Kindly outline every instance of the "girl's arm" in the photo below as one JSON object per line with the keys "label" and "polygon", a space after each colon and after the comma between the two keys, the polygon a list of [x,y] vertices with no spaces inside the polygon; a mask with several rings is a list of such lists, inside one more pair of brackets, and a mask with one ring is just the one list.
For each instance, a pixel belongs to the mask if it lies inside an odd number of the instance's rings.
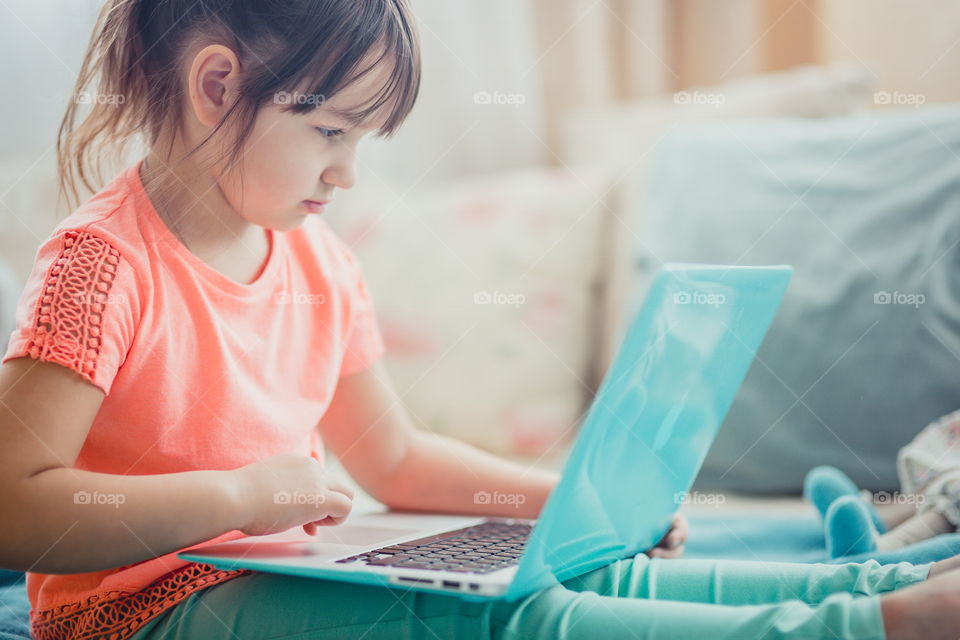
{"label": "girl's arm", "polygon": [[319,426],[323,439],[354,479],[373,497],[393,509],[536,518],[559,477],[557,473],[511,462],[449,437],[421,430],[414,426],[380,361],[369,368],[341,379],[328,410]]}
{"label": "girl's arm", "polygon": [[48,573],[80,573],[130,564],[191,546],[243,526],[246,516],[237,475],[230,471],[200,471],[160,475],[122,476],[72,469],[74,463],[104,396],[102,391],[65,367],[28,358],[14,358],[0,367],[0,517],[0,567]]}
{"label": "girl's arm", "polygon": [[537,518],[553,487],[559,480],[559,473],[522,465],[493,455],[461,441],[440,434],[418,431],[413,434],[405,457],[396,467],[383,495],[383,502],[396,509],[449,512],[527,518]]}

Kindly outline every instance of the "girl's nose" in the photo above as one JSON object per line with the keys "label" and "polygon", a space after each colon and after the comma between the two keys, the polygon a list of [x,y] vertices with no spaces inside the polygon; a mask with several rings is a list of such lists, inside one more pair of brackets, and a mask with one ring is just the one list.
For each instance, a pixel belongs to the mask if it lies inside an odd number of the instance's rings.
{"label": "girl's nose", "polygon": [[350,189],[354,184],[356,180],[356,174],[355,163],[352,159],[332,165],[325,170],[322,175],[322,181],[326,183],[342,189]]}

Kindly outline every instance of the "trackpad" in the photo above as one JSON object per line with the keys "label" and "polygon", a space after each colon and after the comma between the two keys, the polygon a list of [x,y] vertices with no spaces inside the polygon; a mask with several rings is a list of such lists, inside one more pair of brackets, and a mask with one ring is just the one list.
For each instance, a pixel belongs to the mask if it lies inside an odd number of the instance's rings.
{"label": "trackpad", "polygon": [[318,527],[315,536],[303,536],[311,542],[325,542],[339,544],[345,544],[353,546],[365,546],[374,545],[380,542],[385,542],[401,536],[411,536],[419,530],[360,525],[345,524],[338,526]]}
{"label": "trackpad", "polygon": [[364,547],[384,546],[388,541],[401,537],[410,538],[418,531],[414,529],[355,524],[351,525],[345,524],[340,526],[319,527],[316,535],[312,536],[307,534],[299,527],[277,534],[260,537],[250,537],[197,549],[193,551],[201,556],[221,558],[244,558],[252,560],[278,560],[286,558],[327,557],[338,557]]}

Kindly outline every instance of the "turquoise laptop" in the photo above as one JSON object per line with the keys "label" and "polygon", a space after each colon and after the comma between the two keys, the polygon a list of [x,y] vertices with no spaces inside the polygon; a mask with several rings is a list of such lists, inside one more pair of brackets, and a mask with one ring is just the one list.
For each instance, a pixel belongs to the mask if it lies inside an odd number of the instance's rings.
{"label": "turquoise laptop", "polygon": [[[580,428],[558,483],[536,520],[387,512],[364,515],[310,537],[300,531],[239,540],[182,551],[178,557],[227,569],[244,568],[309,577],[451,593],[468,599],[519,598],[593,569],[649,550],[669,531],[672,518],[688,492],[767,331],[790,281],[792,270],[789,266],[756,267],[668,264],[658,272],[629,328]],[[415,550],[427,548],[449,558],[443,550],[477,527],[494,527],[500,540],[497,550],[516,548],[516,560],[475,574],[447,561],[391,562]],[[519,527],[517,535],[501,534],[508,527]]]}

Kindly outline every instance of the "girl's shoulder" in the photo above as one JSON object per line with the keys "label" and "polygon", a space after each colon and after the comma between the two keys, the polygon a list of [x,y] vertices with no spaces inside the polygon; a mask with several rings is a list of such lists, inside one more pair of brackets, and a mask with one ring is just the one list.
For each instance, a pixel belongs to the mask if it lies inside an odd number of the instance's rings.
{"label": "girl's shoulder", "polygon": [[111,249],[113,254],[134,263],[145,254],[148,240],[144,227],[142,217],[138,212],[137,191],[130,183],[130,168],[120,174],[96,194],[92,196],[58,224],[41,247],[50,244],[61,244],[64,238],[79,237],[88,241],[88,245]]}
{"label": "girl's shoulder", "polygon": [[108,393],[113,378],[136,332],[142,308],[142,290],[137,273],[145,251],[145,243],[137,228],[135,210],[115,180],[59,223],[48,238],[38,247],[32,268],[18,300],[16,314],[16,327],[9,340],[3,361],[21,355],[65,365]]}

